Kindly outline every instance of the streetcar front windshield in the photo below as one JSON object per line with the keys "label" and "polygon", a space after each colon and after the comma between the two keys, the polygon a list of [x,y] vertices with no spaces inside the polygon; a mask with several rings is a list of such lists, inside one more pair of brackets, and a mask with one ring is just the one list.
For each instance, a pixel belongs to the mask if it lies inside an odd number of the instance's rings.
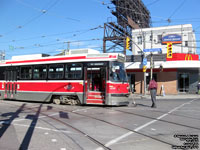
{"label": "streetcar front windshield", "polygon": [[111,76],[111,81],[118,82],[125,82],[129,81],[127,79],[126,71],[125,70],[124,63],[118,62],[112,62],[111,67],[111,71],[110,78]]}

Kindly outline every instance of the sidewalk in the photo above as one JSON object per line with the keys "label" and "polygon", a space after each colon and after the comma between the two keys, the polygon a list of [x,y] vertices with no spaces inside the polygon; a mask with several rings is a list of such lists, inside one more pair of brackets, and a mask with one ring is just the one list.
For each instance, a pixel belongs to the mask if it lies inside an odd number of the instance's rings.
{"label": "sidewalk", "polygon": [[[167,95],[163,96],[159,95],[156,96],[156,99],[195,99],[199,98],[200,100],[200,95],[196,94],[177,94],[175,95]],[[150,94],[143,95],[141,94],[133,94],[133,98],[136,99],[151,99],[151,98]]]}

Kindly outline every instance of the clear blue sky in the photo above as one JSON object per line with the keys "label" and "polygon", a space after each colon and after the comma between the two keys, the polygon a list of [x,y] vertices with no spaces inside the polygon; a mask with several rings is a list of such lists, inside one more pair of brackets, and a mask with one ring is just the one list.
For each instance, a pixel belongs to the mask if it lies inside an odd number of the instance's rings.
{"label": "clear blue sky", "polygon": [[[70,49],[83,48],[92,48],[100,50],[102,49],[103,28],[99,28],[111,17],[113,22],[117,19],[109,12],[112,11],[106,7],[108,6],[112,7],[109,0],[0,0],[0,50],[5,50],[7,59],[11,59],[11,56],[18,55],[45,53],[53,55],[60,52],[59,50],[68,48],[66,42],[70,41]],[[184,24],[192,24],[195,31],[198,47],[200,47],[200,14],[199,12],[200,0],[143,0],[144,3],[150,11],[152,20],[152,27],[160,26]],[[167,23],[167,19],[171,19],[171,23]],[[198,48],[196,52],[200,53],[200,48]],[[102,5],[103,1],[106,5]]]}

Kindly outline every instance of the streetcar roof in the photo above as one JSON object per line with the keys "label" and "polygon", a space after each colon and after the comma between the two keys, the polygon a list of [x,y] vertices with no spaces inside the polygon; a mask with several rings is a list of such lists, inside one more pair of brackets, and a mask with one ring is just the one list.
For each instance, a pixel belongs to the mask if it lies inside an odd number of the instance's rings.
{"label": "streetcar roof", "polygon": [[[101,53],[97,54],[93,53],[95,54],[78,54],[59,56],[50,56],[44,55],[46,56],[38,55],[34,59],[33,55],[31,58],[31,55],[25,56],[21,59],[6,60],[5,62],[0,63],[0,66],[7,66],[14,65],[12,66],[25,65],[42,64],[59,63],[76,62],[101,61],[118,61],[125,62],[125,55],[124,55],[120,53]],[[17,58],[16,56],[15,58]]]}

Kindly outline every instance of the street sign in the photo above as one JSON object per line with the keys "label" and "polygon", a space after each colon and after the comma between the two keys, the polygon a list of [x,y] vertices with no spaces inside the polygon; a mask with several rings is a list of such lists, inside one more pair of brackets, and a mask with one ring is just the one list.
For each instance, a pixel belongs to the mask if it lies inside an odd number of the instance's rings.
{"label": "street sign", "polygon": [[146,66],[147,64],[147,58],[143,58],[143,66]]}
{"label": "street sign", "polygon": [[161,52],[163,50],[160,48],[154,48],[150,49],[144,49],[143,52]]}

